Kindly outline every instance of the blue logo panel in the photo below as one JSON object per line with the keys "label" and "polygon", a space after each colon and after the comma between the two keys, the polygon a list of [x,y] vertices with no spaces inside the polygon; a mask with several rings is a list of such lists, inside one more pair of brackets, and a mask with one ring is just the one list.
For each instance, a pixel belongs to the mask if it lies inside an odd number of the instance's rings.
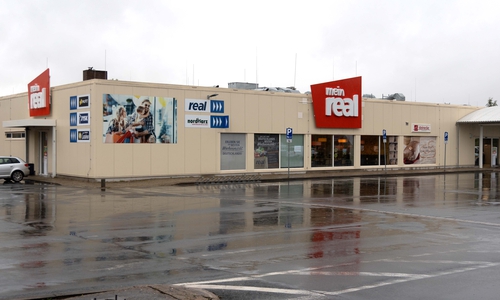
{"label": "blue logo panel", "polygon": [[210,111],[212,113],[224,113],[224,101],[218,100],[211,100],[211,104]]}
{"label": "blue logo panel", "polygon": [[78,140],[78,134],[77,129],[70,129],[70,142],[72,143],[76,143]]}
{"label": "blue logo panel", "polygon": [[78,122],[78,118],[77,113],[70,113],[70,126],[77,126]]}
{"label": "blue logo panel", "polygon": [[70,110],[75,110],[79,107],[78,106],[77,96],[71,96],[70,99]]}
{"label": "blue logo panel", "polygon": [[210,128],[229,128],[229,116],[210,116]]}

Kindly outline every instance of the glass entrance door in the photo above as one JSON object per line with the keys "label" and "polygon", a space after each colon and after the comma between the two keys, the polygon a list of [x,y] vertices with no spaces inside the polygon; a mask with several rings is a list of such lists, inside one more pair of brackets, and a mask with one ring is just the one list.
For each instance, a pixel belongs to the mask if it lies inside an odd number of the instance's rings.
{"label": "glass entrance door", "polygon": [[[498,165],[498,150],[499,138],[483,138],[483,167],[490,167]],[[477,137],[475,140],[475,166],[479,165],[479,140]]]}

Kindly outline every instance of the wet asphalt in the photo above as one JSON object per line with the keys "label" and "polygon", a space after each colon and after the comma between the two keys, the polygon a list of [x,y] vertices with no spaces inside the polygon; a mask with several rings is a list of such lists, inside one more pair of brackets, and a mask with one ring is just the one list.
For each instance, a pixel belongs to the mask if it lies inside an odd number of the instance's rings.
{"label": "wet asphalt", "polygon": [[0,185],[0,299],[106,299],[114,296],[118,299],[169,299],[165,291],[171,290],[173,298],[193,289],[208,291],[222,299],[469,299],[496,299],[500,289],[496,282],[500,267],[500,189],[499,174],[495,170],[488,172],[456,172],[445,174],[424,174],[389,176],[349,177],[262,181],[220,184],[124,186],[109,184],[105,190],[95,186],[80,187],[64,184],[35,182]]}

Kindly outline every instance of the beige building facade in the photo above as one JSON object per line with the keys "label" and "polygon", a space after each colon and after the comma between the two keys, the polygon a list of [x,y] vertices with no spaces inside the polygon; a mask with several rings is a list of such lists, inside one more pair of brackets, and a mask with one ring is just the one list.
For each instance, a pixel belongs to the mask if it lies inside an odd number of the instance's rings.
{"label": "beige building facade", "polygon": [[[135,179],[168,177],[291,172],[309,172],[325,170],[426,168],[465,167],[497,164],[496,151],[500,134],[498,125],[484,126],[476,122],[457,123],[462,118],[482,108],[478,107],[409,102],[381,99],[360,99],[359,115],[361,128],[318,128],[314,102],[319,100],[308,94],[133,82],[113,80],[94,79],[50,88],[50,115],[30,116],[29,95],[25,93],[0,97],[0,155],[17,155],[32,164],[37,175],[73,177],[95,179]],[[339,108],[338,104],[332,104],[333,113],[348,115],[353,112],[347,108]],[[489,145],[487,157],[478,160],[480,143],[483,151]]]}

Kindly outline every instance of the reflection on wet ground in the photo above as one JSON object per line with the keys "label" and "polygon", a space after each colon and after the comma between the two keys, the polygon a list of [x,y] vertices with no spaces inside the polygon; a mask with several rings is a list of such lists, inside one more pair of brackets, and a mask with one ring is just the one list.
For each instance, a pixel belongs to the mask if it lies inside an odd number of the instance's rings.
{"label": "reflection on wet ground", "polygon": [[[482,218],[460,209],[500,203],[498,173],[484,174],[469,173],[411,177],[347,178],[300,181],[277,183],[261,183],[119,190],[81,190],[58,186],[28,185],[5,185],[1,187],[0,200],[0,266],[4,280],[0,284],[0,291],[23,294],[50,287],[54,289],[70,286],[95,286],[161,282],[186,280],[194,270],[201,276],[209,269],[253,272],[262,264],[306,259],[333,259],[343,263],[356,264],[362,254],[380,247],[403,247],[406,242],[391,240],[408,233],[421,234],[442,230],[432,219],[415,220],[413,215],[404,215],[410,208],[414,214],[441,217],[455,217]],[[369,239],[384,236],[386,245],[368,245]],[[258,252],[258,259],[249,255]],[[210,258],[218,252],[224,255]],[[239,253],[237,260],[233,253]]]}

